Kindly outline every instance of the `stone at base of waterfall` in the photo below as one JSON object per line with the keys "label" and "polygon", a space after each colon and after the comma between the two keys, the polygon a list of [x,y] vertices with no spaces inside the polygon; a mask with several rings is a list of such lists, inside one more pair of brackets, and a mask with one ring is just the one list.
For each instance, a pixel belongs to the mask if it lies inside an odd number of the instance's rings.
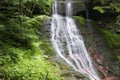
{"label": "stone at base of waterfall", "polygon": [[115,76],[110,76],[108,77],[101,80],[120,80],[120,78]]}

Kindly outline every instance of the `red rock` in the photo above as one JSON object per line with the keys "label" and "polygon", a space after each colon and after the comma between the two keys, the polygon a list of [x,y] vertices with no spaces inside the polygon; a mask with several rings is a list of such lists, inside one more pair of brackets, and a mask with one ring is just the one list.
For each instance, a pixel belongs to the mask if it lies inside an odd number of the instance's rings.
{"label": "red rock", "polygon": [[101,80],[120,80],[120,78],[119,78],[115,76],[111,76],[107,77]]}

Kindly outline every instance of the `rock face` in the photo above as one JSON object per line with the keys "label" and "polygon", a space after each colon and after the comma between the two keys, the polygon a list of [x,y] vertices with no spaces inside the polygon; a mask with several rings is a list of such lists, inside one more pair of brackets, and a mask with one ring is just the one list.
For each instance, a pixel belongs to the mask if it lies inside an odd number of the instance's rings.
{"label": "rock face", "polygon": [[120,78],[115,76],[109,76],[111,77],[107,77],[101,80],[120,80]]}
{"label": "rock face", "polygon": [[[113,61],[112,59],[113,55],[112,55],[111,51],[107,45],[105,40],[103,36],[99,30],[94,26],[93,27],[93,22],[92,22],[88,20],[85,26],[80,26],[80,24],[76,22],[79,27],[78,27],[80,30],[83,36],[84,40],[85,43],[89,53],[90,53],[91,56],[96,66],[95,66],[98,71],[101,75],[101,77],[106,77],[111,78],[108,80],[117,80],[115,77],[115,79],[112,77],[107,77],[112,75],[114,75],[112,76],[120,74],[119,73],[119,69],[116,68],[120,65],[116,65],[116,61]],[[102,80],[107,80],[107,78],[106,78]],[[118,80],[120,80],[119,78]]]}
{"label": "rock face", "polygon": [[50,39],[50,35],[51,27],[51,19],[49,19],[51,18],[47,19],[44,21],[42,26],[44,27],[40,27],[39,30],[39,31],[49,39]]}
{"label": "rock face", "polygon": [[[85,1],[83,0],[73,0],[71,1],[72,5],[73,15],[77,14],[77,12],[85,11],[86,10]],[[66,2],[63,0],[59,0],[57,1],[58,5],[58,13],[64,15],[65,15],[66,11],[65,5],[66,7]]]}
{"label": "rock face", "polygon": [[[111,57],[112,56],[110,51],[107,45],[102,37],[102,36],[98,30],[94,28],[93,27],[93,26],[88,23],[87,22],[87,26],[81,26],[79,22],[76,22],[81,33],[83,35],[84,41],[88,50],[88,51],[90,54],[96,66],[95,66],[98,71],[101,75],[100,74],[101,78],[104,78],[101,80],[120,80],[118,77],[117,77],[113,75],[117,75],[119,70],[115,68],[118,66],[114,64],[116,63],[110,59]],[[83,78],[85,77],[81,77],[81,75],[76,73],[76,72],[71,71],[73,70],[68,70],[64,73],[64,70],[66,70],[66,69],[61,69],[63,73],[60,75],[67,75],[63,77],[67,78],[65,79],[67,80],[71,78],[75,80],[80,80],[80,79],[84,80],[88,80]],[[43,26],[45,26],[40,29],[40,30],[42,34],[47,36],[49,40],[50,38],[50,32],[51,24],[51,20],[49,17],[49,19],[44,21]],[[60,64],[64,64],[65,63],[60,60],[62,63]],[[71,76],[69,75],[70,73],[71,75]]]}

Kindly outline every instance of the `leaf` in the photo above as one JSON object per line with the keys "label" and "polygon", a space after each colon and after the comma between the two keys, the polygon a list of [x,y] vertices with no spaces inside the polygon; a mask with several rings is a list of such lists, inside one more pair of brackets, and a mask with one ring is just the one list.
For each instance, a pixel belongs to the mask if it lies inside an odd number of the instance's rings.
{"label": "leaf", "polygon": [[110,3],[110,7],[117,12],[120,12],[120,7],[119,3]]}
{"label": "leaf", "polygon": [[106,11],[102,8],[104,7],[97,6],[92,9],[95,10],[96,10],[100,12],[100,13],[104,13]]}

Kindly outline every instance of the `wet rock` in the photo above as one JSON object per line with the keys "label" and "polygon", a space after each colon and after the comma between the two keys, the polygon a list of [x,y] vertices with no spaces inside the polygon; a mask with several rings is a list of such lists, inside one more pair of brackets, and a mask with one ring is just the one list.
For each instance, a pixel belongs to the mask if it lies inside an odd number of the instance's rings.
{"label": "wet rock", "polygon": [[111,77],[107,77],[101,80],[120,80],[120,78],[115,76],[109,76]]}
{"label": "wet rock", "polygon": [[48,38],[50,38],[50,34],[51,28],[50,30],[51,26],[51,19],[49,19],[51,18],[47,19],[44,21],[42,26],[44,27],[40,27],[39,31]]}

